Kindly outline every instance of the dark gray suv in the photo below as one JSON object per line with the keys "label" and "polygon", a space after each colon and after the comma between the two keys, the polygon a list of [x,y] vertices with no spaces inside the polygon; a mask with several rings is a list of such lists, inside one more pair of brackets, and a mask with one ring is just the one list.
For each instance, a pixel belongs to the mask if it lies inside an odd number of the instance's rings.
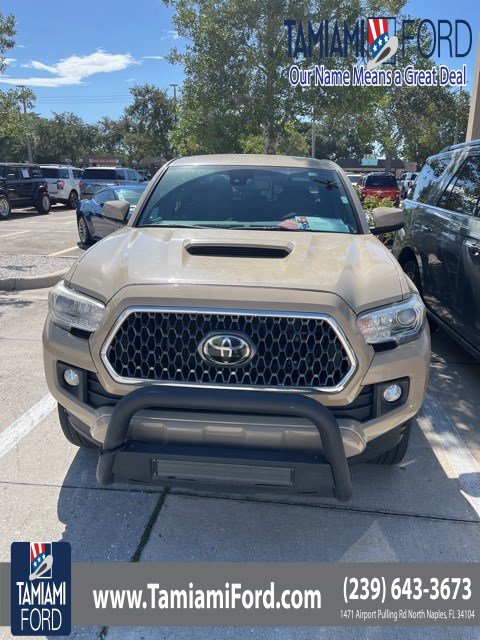
{"label": "dark gray suv", "polygon": [[83,170],[81,194],[81,198],[91,198],[95,193],[101,189],[108,187],[128,185],[137,185],[146,182],[138,171],[125,167],[88,167]]}
{"label": "dark gray suv", "polygon": [[480,139],[447,148],[437,155],[429,158],[418,177],[413,190],[404,202],[406,221],[405,227],[396,233],[393,250],[404,270],[413,280],[423,297],[430,315],[459,342],[474,355],[480,359]]}

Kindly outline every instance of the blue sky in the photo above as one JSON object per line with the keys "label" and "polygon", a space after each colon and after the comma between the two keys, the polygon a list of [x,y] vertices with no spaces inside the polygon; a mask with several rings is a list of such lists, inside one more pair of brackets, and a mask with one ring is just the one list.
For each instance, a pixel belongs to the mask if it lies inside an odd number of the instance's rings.
{"label": "blue sky", "polygon": [[[4,13],[12,12],[17,18],[17,46],[6,55],[11,59],[4,75],[0,88],[7,89],[9,81],[13,84],[23,82],[31,86],[37,96],[36,111],[43,115],[50,115],[51,111],[72,110],[88,121],[94,121],[106,115],[117,118],[129,100],[129,89],[132,84],[149,82],[172,91],[169,84],[182,82],[182,67],[168,64],[164,58],[174,44],[181,48],[186,44],[174,31],[171,22],[172,12],[159,0],[84,0],[80,3],[63,0],[2,0],[1,9]],[[476,46],[480,27],[478,0],[435,0],[435,14],[432,14],[432,0],[410,0],[406,8],[412,15],[433,20],[463,18],[471,23],[474,39],[471,54],[462,60],[445,58],[439,61],[457,68],[465,61],[468,66],[468,81],[472,79]]]}

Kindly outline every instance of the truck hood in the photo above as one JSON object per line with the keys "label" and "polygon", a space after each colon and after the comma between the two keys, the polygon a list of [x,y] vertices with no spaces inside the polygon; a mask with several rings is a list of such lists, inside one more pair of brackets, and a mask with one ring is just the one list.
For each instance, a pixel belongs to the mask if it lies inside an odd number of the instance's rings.
{"label": "truck hood", "polygon": [[[282,288],[333,293],[341,297],[356,313],[402,299],[411,290],[398,264],[386,247],[371,234],[355,235],[351,234],[277,231],[257,231],[209,229],[136,228],[125,227],[92,247],[84,254],[66,278],[71,287],[106,301],[127,285],[159,285],[163,283],[184,285],[223,285],[275,289],[279,290],[277,299],[282,300]],[[264,249],[279,252],[283,257],[259,257]],[[197,250],[200,244],[202,253],[221,255],[191,255],[192,246]],[[232,246],[240,250],[241,256],[230,256]]]}

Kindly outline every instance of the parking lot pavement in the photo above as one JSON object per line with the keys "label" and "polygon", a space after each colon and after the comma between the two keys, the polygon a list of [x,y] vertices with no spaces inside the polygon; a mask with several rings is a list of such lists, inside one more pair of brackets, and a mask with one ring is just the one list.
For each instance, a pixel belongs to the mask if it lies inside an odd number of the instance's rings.
{"label": "parking lot pavement", "polygon": [[8,220],[0,221],[0,252],[10,254],[37,255],[52,257],[60,256],[66,258],[76,258],[84,252],[78,245],[78,235],[76,227],[76,216],[74,210],[67,209],[62,205],[54,205],[48,215],[40,215],[32,208],[13,211],[11,216]]}
{"label": "parking lot pavement", "polygon": [[[398,468],[363,465],[352,469],[354,497],[347,505],[319,498],[300,498],[263,495],[253,498],[176,490],[165,493],[162,488],[121,485],[100,488],[95,481],[96,454],[72,447],[61,435],[54,405],[44,383],[41,356],[41,332],[46,309],[46,291],[0,294],[0,407],[0,498],[2,509],[0,524],[0,561],[8,561],[10,541],[37,539],[70,541],[74,561],[410,561],[477,561],[480,553],[480,460],[478,402],[476,396],[480,387],[480,366],[443,334],[433,335],[434,356],[426,405],[420,415],[407,458]],[[226,628],[94,629],[76,629],[73,637],[116,640],[165,638],[172,639],[288,638],[292,639],[397,638],[480,638],[480,629],[406,629]],[[8,630],[2,629],[0,638],[9,638]]]}

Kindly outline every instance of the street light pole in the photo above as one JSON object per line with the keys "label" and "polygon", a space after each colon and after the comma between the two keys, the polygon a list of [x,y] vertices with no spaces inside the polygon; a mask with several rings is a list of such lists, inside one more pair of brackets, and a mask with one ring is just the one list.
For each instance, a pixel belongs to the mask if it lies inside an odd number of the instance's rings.
{"label": "street light pole", "polygon": [[460,87],[459,90],[456,102],[456,116],[455,123],[454,136],[454,140],[453,144],[455,145],[458,144],[459,124],[460,111],[462,92],[462,87]]}
{"label": "street light pole", "polygon": [[474,76],[472,84],[472,91],[469,116],[466,138],[467,141],[480,138],[480,35],[479,38],[477,47],[476,62]]}
{"label": "street light pole", "polygon": [[311,157],[315,159],[315,153],[316,133],[315,116],[315,112],[313,108],[312,112],[311,129]]}
{"label": "street light pole", "polygon": [[170,85],[173,89],[173,104],[174,108],[175,122],[177,119],[177,88],[179,85],[175,83],[171,83]]}

